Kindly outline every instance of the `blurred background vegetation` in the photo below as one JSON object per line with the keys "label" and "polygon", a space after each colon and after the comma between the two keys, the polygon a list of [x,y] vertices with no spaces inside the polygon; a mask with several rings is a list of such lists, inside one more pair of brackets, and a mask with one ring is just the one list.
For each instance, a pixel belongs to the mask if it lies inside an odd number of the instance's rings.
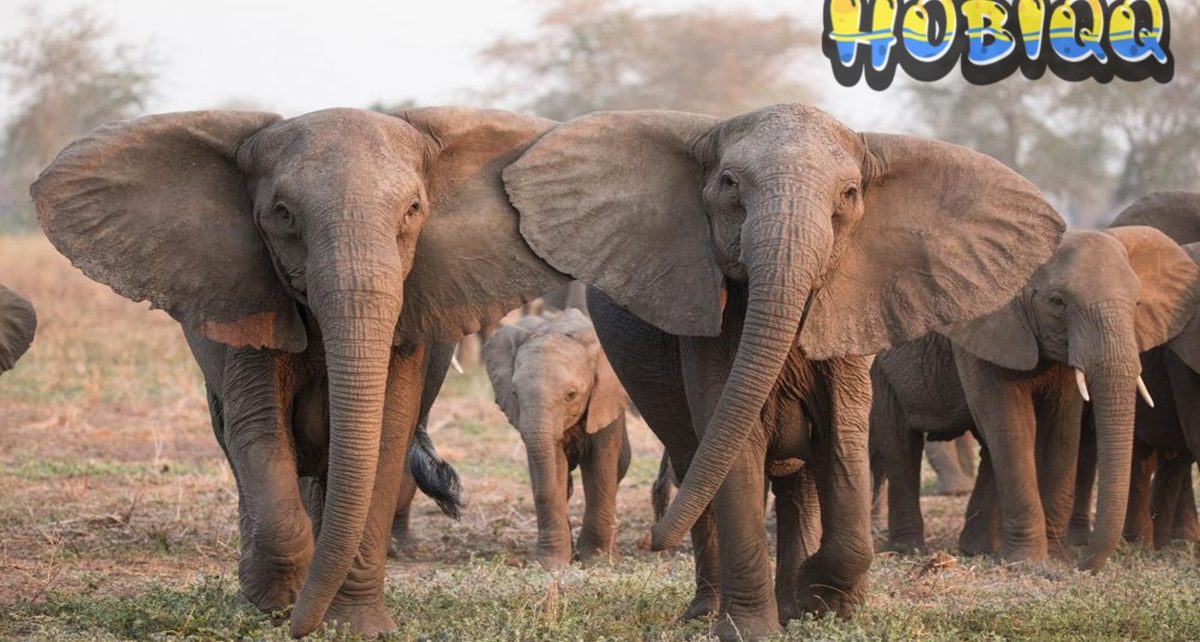
{"label": "blurred background vegetation", "polygon": [[[516,109],[560,120],[603,109],[669,108],[728,116],[786,100],[809,102],[839,112],[813,77],[830,75],[820,54],[817,22],[786,14],[771,15],[715,5],[685,6],[658,12],[623,0],[541,0],[535,28],[518,33],[503,33],[478,47],[477,58],[491,78],[484,86],[463,87],[464,102]],[[855,95],[880,102],[871,128],[929,135],[966,145],[993,155],[1037,183],[1076,226],[1102,226],[1122,205],[1157,189],[1200,189],[1200,43],[1189,37],[1200,25],[1200,8],[1194,0],[1172,2],[1176,79],[1171,83],[1067,83],[1050,76],[1032,82],[1018,75],[989,88],[969,86],[956,73],[933,85],[899,80],[889,94]],[[27,185],[63,145],[103,123],[144,113],[156,97],[165,63],[149,43],[119,42],[102,12],[84,7],[52,16],[29,6],[23,31],[0,44],[0,99],[14,104],[0,133],[0,231],[32,230],[36,225],[27,193]],[[411,99],[365,105],[380,111],[412,106]],[[256,108],[255,103],[230,96],[226,103],[202,107]]]}

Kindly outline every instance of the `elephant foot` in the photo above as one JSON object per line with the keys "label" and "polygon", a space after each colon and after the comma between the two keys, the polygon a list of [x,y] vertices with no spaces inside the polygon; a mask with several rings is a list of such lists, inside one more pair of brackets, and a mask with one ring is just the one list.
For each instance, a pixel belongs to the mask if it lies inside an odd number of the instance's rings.
{"label": "elephant foot", "polygon": [[539,551],[535,552],[534,559],[545,569],[551,571],[561,570],[570,566],[573,556],[570,551]]}
{"label": "elephant foot", "polygon": [[819,554],[808,559],[801,567],[797,584],[797,594],[795,608],[791,613],[834,613],[839,618],[848,618],[866,599],[866,574],[854,579],[850,585],[846,585],[844,580],[836,580],[834,574],[826,569]]}
{"label": "elephant foot", "polygon": [[1067,543],[1071,546],[1087,546],[1090,535],[1090,523],[1072,520],[1068,525],[1066,536]]}
{"label": "elephant foot", "polygon": [[599,536],[592,535],[585,529],[579,538],[575,556],[577,560],[587,564],[603,561],[616,562],[619,558],[619,553],[615,538],[615,533]]}
{"label": "elephant foot", "polygon": [[772,615],[758,614],[735,614],[725,613],[720,616],[711,627],[710,633],[723,642],[739,642],[747,640],[759,640],[767,638],[782,631],[778,618]]}
{"label": "elephant foot", "polygon": [[680,619],[684,621],[688,621],[700,619],[706,619],[716,614],[719,610],[720,602],[720,598],[715,590],[703,589],[698,589],[696,594]]}
{"label": "elephant foot", "polygon": [[911,553],[923,554],[927,552],[927,548],[923,538],[889,538],[884,546],[884,551],[894,552],[900,554],[913,554]]}
{"label": "elephant foot", "polygon": [[991,555],[998,553],[1000,548],[999,542],[988,532],[978,532],[982,529],[976,529],[964,528],[963,532],[960,534],[958,546],[961,553],[968,556]]}
{"label": "elephant foot", "polygon": [[964,475],[940,475],[936,484],[933,490],[933,494],[939,496],[961,496],[970,494],[974,487],[974,480]]}
{"label": "elephant foot", "polygon": [[307,569],[307,562],[301,566],[289,565],[285,567],[257,562],[256,558],[239,565],[239,599],[251,604],[263,612],[270,613],[290,608],[296,600]]}
{"label": "elephant foot", "polygon": [[1044,561],[1049,559],[1049,553],[1048,546],[1044,543],[1038,544],[1007,545],[1002,555],[1003,560],[1008,563],[1037,562]]}
{"label": "elephant foot", "polygon": [[1200,527],[1193,518],[1192,520],[1185,519],[1172,530],[1172,538],[1176,540],[1194,542],[1200,541]]}
{"label": "elephant foot", "polygon": [[324,621],[330,628],[344,630],[367,639],[374,639],[398,629],[395,621],[382,602],[382,597],[366,603],[345,601],[339,596],[333,602],[326,613]]}
{"label": "elephant foot", "polygon": [[393,531],[389,543],[387,551],[387,556],[392,559],[399,559],[405,557],[412,557],[418,550],[418,540],[405,529],[401,532]]}

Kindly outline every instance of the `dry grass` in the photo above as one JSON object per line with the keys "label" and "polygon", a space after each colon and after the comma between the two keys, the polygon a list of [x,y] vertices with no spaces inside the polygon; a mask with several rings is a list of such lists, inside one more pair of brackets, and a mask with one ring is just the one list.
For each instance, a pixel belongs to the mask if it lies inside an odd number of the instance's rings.
{"label": "dry grass", "polygon": [[[0,237],[0,281],[33,299],[42,323],[35,346],[16,370],[0,378],[0,639],[287,639],[278,622],[236,602],[236,501],[231,477],[211,434],[200,381],[177,326],[163,314],[125,301],[76,272],[41,239]],[[470,506],[462,523],[448,523],[428,500],[419,497],[413,525],[421,544],[410,559],[390,565],[388,600],[402,628],[397,639],[673,639],[703,635],[704,624],[680,625],[675,620],[691,593],[690,554],[659,556],[644,550],[650,522],[649,492],[660,449],[643,425],[634,426],[634,464],[621,492],[621,562],[549,575],[527,561],[536,528],[520,441],[491,401],[486,378],[478,371],[450,379],[433,413],[433,435],[443,455],[457,465],[469,494]],[[1125,549],[1100,576],[1080,575],[1061,562],[1011,567],[948,555],[914,558],[880,555],[872,571],[873,594],[860,615],[848,623],[827,620],[793,623],[787,638],[854,639],[1200,640],[1200,574],[1189,546],[1155,554]],[[933,545],[951,552],[965,500],[930,497],[925,502]],[[582,508],[577,496],[572,511],[576,525]]]}

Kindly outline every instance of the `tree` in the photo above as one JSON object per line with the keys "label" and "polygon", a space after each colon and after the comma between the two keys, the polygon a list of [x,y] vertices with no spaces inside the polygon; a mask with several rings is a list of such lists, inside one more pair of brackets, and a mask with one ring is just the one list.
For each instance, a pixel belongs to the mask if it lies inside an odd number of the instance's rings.
{"label": "tree", "polygon": [[759,17],[740,11],[693,9],[667,13],[646,13],[615,0],[552,0],[531,37],[501,37],[480,52],[482,59],[499,71],[496,86],[485,96],[491,102],[502,102],[560,121],[596,110],[654,108],[668,108],[727,116],[779,102],[805,100],[810,94],[793,73],[801,52],[808,52],[816,37],[788,17]]}
{"label": "tree", "polygon": [[0,88],[18,107],[3,125],[3,138],[0,142],[0,229],[28,229],[35,224],[27,186],[62,147],[101,124],[139,114],[151,94],[154,81],[153,66],[145,49],[124,45],[108,46],[112,28],[87,9],[79,8],[61,17],[47,18],[31,8],[27,13],[29,24],[22,33],[0,44]]}

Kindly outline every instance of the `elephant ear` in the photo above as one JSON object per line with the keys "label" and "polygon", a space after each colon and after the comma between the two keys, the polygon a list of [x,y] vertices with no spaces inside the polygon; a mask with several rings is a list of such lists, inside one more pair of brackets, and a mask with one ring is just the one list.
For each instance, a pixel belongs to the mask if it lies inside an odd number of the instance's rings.
{"label": "elephant ear", "polygon": [[[692,144],[718,123],[714,118],[677,111],[597,112],[560,125],[545,135],[504,172],[504,182],[513,203],[521,211],[521,231],[535,252],[559,270],[592,285],[637,316],[667,332],[679,335],[710,336],[719,335],[724,292],[722,274],[713,258],[709,230],[702,203],[702,168],[691,152]],[[633,246],[655,248],[651,251],[636,251]]]}
{"label": "elephant ear", "polygon": [[955,324],[939,331],[957,345],[977,357],[1007,369],[1019,371],[1033,370],[1039,362],[1040,355],[1036,336],[1029,327],[1022,310],[1020,297],[1015,297],[1009,303],[989,315]]}
{"label": "elephant ear", "polygon": [[1113,227],[1104,231],[1118,239],[1125,248],[1130,265],[1140,282],[1135,320],[1135,330],[1140,350],[1145,351],[1163,344],[1180,333],[1195,314],[1200,292],[1200,270],[1188,253],[1162,231],[1146,226]]}
{"label": "elephant ear", "polygon": [[134,301],[145,300],[211,340],[234,346],[265,347],[297,352],[305,348],[307,334],[295,305],[279,282],[268,253],[253,225],[251,199],[234,157],[240,143],[280,118],[273,113],[205,111],[155,115],[106,125],[66,147],[33,183],[31,190],[41,226],[55,247],[90,278],[108,285],[119,294]]}
{"label": "elephant ear", "polygon": [[592,323],[581,310],[573,308],[560,314],[551,325],[554,331],[561,332],[582,343],[594,358],[594,374],[586,411],[585,426],[586,433],[593,434],[609,426],[619,418],[629,403],[629,399],[604,353]]}
{"label": "elephant ear", "polygon": [[436,107],[396,113],[428,138],[429,150],[425,171],[425,184],[431,211],[419,238],[413,267],[405,283],[405,301],[397,332],[399,339],[452,341],[490,325],[518,306],[569,280],[560,274],[535,255],[518,232],[518,213],[509,202],[501,180],[502,169],[516,159],[535,139],[554,125],[553,121],[494,110],[447,107]]}
{"label": "elephant ear", "polygon": [[486,369],[495,394],[495,400],[513,426],[519,425],[519,406],[515,387],[513,383],[516,356],[520,347],[531,335],[531,331],[520,325],[507,325],[496,331],[483,347],[483,355]]}
{"label": "elephant ear", "polygon": [[815,294],[799,341],[808,358],[825,359],[847,355],[871,354],[957,322],[987,315],[1013,299],[1036,269],[1051,256],[1066,226],[1035,186],[991,157],[951,144],[908,136],[864,134],[864,214],[823,288]]}
{"label": "elephant ear", "polygon": [[27,300],[8,289],[0,286],[0,374],[12,369],[32,343],[37,325],[36,315],[32,306]]}
{"label": "elephant ear", "polygon": [[[1170,349],[1174,352],[1195,372],[1200,372],[1200,313],[1195,313],[1184,327],[1182,331],[1168,342]],[[1200,266],[1200,243],[1187,244],[1182,248],[1189,256],[1197,266]]]}

